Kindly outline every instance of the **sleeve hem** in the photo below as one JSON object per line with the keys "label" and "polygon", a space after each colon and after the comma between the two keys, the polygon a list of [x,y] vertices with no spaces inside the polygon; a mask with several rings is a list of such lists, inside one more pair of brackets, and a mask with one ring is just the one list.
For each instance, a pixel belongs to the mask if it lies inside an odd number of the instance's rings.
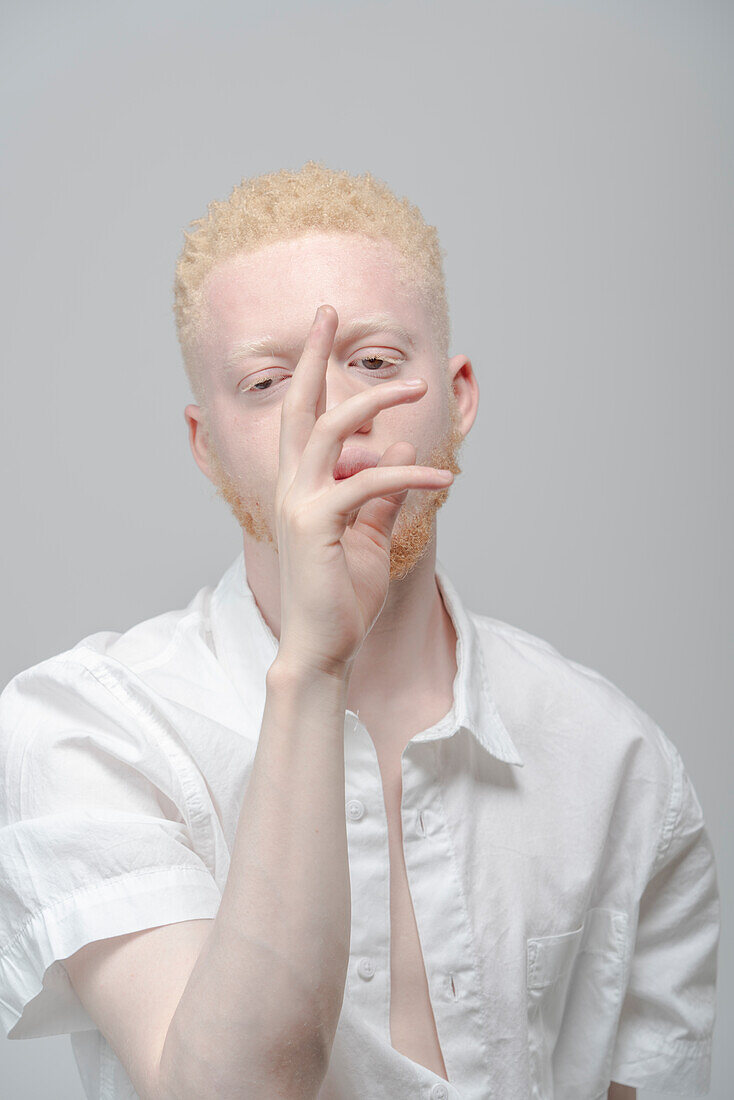
{"label": "sleeve hem", "polygon": [[0,1025],[8,1039],[30,1038],[92,1029],[96,1027],[79,1000],[60,961],[90,942],[185,920],[215,918],[221,899],[220,892],[210,872],[204,868],[181,865],[138,869],[76,891],[33,913],[0,955]]}
{"label": "sleeve hem", "polygon": [[648,1045],[638,1045],[633,1049],[615,1051],[610,1073],[610,1080],[632,1087],[648,1089],[661,1092],[668,1091],[675,1095],[696,1096],[706,1095],[710,1089],[712,1037],[708,1036],[697,1040],[668,1040],[652,1036]]}

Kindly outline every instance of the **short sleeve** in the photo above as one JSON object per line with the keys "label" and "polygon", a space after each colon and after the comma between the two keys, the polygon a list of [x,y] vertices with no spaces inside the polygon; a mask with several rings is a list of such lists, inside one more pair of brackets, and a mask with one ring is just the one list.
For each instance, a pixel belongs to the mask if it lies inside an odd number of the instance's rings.
{"label": "short sleeve", "polygon": [[638,924],[630,975],[620,1019],[610,1077],[621,1084],[691,1096],[706,1095],[710,1086],[712,1040],[715,1020],[717,955],[720,931],[720,904],[714,855],[697,795],[676,747],[665,737],[665,747],[672,760],[671,789],[655,861],[640,902]]}
{"label": "short sleeve", "polygon": [[60,962],[89,942],[179,921],[215,917],[221,896],[210,869],[192,846],[181,779],[151,730],[125,709],[85,666],[59,655],[14,677],[0,696],[0,1023],[7,1038],[27,1038],[95,1029]]}

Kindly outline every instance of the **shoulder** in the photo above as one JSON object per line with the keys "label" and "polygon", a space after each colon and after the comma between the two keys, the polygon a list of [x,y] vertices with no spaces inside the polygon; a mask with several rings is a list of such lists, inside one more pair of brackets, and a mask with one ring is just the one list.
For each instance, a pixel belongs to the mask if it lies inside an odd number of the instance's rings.
{"label": "shoulder", "polygon": [[0,696],[5,706],[21,692],[40,691],[56,686],[61,690],[76,684],[92,686],[96,672],[109,668],[127,669],[133,675],[144,677],[146,673],[174,658],[184,661],[195,654],[198,649],[209,644],[209,607],[212,588],[204,587],[199,590],[187,606],[153,616],[133,625],[124,631],[102,630],[83,637],[70,648],[42,660],[18,672],[7,683]]}
{"label": "shoulder", "polygon": [[181,684],[190,689],[208,649],[208,607],[211,588],[201,588],[186,607],[162,613],[135,624],[124,632],[105,630],[85,636],[73,646],[25,668],[11,678],[0,694],[0,764],[12,771],[13,763],[28,754],[41,755],[65,739],[73,731],[97,740],[138,737],[148,718],[175,693],[155,679],[174,669]]}
{"label": "shoulder", "polygon": [[653,778],[664,789],[669,789],[680,767],[680,756],[673,742],[648,713],[603,673],[564,654],[549,641],[502,620],[472,612],[471,618],[477,629],[489,680],[498,708],[531,753],[540,739],[560,755],[571,754],[578,760],[588,760],[591,765],[619,763]]}
{"label": "shoulder", "polygon": [[140,675],[165,663],[175,654],[185,659],[188,650],[207,644],[209,628],[209,612],[212,589],[208,586],[200,589],[186,606],[166,611],[135,624],[123,632],[102,631],[85,637],[63,656],[83,664],[100,664],[97,658],[105,659],[123,666]]}

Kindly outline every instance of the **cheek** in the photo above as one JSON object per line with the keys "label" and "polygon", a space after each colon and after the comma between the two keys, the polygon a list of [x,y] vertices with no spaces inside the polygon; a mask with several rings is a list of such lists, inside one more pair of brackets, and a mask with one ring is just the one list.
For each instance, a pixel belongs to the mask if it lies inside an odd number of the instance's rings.
{"label": "cheek", "polygon": [[217,437],[222,451],[230,456],[241,455],[244,448],[254,450],[264,442],[264,438],[271,433],[266,418],[255,415],[249,415],[246,409],[233,397],[225,395],[212,404]]}
{"label": "cheek", "polygon": [[441,426],[445,417],[444,398],[440,391],[438,386],[434,383],[420,400],[412,403],[401,406],[395,409],[395,415],[392,426],[399,432],[410,432],[409,436],[400,436],[414,441],[413,437],[418,438],[429,439],[441,430]]}
{"label": "cheek", "polygon": [[255,490],[272,483],[277,476],[279,450],[280,416],[276,418],[263,416],[255,417],[230,412],[220,423],[219,436],[220,455],[229,469],[243,487]]}

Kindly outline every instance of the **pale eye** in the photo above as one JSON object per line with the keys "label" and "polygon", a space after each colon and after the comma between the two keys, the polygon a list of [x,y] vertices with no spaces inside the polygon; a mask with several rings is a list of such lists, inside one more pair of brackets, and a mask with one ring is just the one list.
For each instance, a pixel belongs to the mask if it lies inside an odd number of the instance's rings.
{"label": "pale eye", "polygon": [[[349,364],[360,365],[363,372],[381,378],[392,377],[397,373],[401,360],[384,355],[370,355],[355,358]],[[266,393],[272,391],[288,378],[289,374],[267,374],[258,376],[252,381],[245,379],[238,388],[238,392],[245,394],[253,394]]]}
{"label": "pale eye", "polygon": [[247,380],[239,386],[239,392],[243,393],[256,392],[266,392],[274,387],[283,378],[276,375],[260,376],[252,382],[247,385]]}
{"label": "pale eye", "polygon": [[362,367],[365,373],[376,374],[381,377],[395,374],[399,365],[400,361],[394,358],[382,355],[372,355],[368,356],[362,356],[352,360],[353,363],[370,365]]}

